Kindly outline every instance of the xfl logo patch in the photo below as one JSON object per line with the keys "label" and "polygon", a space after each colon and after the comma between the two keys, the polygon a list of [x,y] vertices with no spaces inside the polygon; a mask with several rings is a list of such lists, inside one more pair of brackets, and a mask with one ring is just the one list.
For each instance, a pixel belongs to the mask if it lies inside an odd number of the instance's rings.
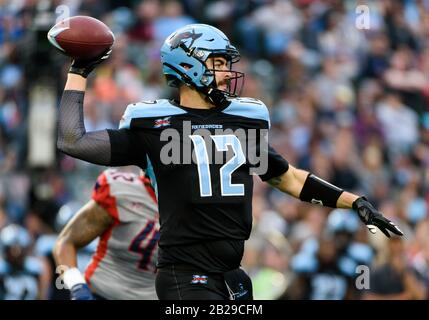
{"label": "xfl logo patch", "polygon": [[154,124],[154,128],[158,128],[168,126],[172,123],[170,123],[170,118],[172,117],[168,117],[164,118],[155,120]]}
{"label": "xfl logo patch", "polygon": [[207,276],[203,275],[202,276],[198,275],[193,275],[193,279],[191,280],[191,284],[207,284],[208,278],[207,280]]}

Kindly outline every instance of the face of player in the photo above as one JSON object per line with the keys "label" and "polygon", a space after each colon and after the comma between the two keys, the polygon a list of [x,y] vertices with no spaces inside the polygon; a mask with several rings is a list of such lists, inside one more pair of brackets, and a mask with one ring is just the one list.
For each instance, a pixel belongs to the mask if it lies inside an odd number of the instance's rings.
{"label": "face of player", "polygon": [[336,249],[341,252],[342,251],[349,245],[353,238],[353,234],[350,233],[345,231],[339,231],[334,234],[334,241]]}
{"label": "face of player", "polygon": [[335,246],[335,245],[331,239],[321,239],[319,242],[319,249],[318,256],[319,260],[322,265],[329,265],[333,263],[335,261],[337,253]]}
{"label": "face of player", "polygon": [[217,86],[218,89],[224,91],[228,91],[228,87],[232,76],[230,71],[230,67],[228,62],[225,58],[221,57],[212,57],[207,59],[206,63],[208,68],[210,69],[214,69],[216,71],[214,72]]}
{"label": "face of player", "polygon": [[17,245],[16,245],[5,248],[5,258],[7,262],[11,265],[13,269],[21,269],[24,263],[24,260],[26,255],[25,248],[22,247]]}

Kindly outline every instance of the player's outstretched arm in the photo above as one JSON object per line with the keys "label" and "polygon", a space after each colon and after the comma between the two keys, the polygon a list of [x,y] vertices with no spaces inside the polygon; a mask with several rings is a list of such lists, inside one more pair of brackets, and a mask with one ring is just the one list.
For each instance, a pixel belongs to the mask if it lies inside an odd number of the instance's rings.
{"label": "player's outstretched arm", "polygon": [[335,208],[346,208],[355,210],[359,216],[361,220],[368,228],[371,233],[375,233],[377,228],[381,230],[387,237],[390,237],[389,231],[397,235],[403,235],[402,231],[392,222],[384,217],[381,213],[377,211],[367,199],[343,190],[306,171],[294,167],[289,164],[289,169],[280,176],[268,180],[269,184],[283,192],[287,193],[303,201]]}
{"label": "player's outstretched arm", "polygon": [[71,289],[71,298],[74,300],[89,300],[93,299],[92,295],[81,273],[77,268],[77,250],[87,245],[108,229],[114,221],[107,211],[99,205],[94,200],[90,200],[86,205],[82,207],[76,215],[69,221],[60,234],[56,242],[53,253],[57,266],[65,266],[66,270],[63,275],[65,284]]}

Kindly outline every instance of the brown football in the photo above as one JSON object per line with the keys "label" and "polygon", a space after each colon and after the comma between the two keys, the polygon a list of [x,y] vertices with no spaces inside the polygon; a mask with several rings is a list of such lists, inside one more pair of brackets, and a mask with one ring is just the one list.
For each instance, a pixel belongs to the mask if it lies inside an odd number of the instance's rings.
{"label": "brown football", "polygon": [[112,47],[115,39],[113,34],[109,27],[99,20],[88,16],[75,16],[63,20],[59,22],[50,29],[47,35],[48,39],[52,45],[66,55],[73,58],[80,59],[90,59],[98,56],[107,50]]}

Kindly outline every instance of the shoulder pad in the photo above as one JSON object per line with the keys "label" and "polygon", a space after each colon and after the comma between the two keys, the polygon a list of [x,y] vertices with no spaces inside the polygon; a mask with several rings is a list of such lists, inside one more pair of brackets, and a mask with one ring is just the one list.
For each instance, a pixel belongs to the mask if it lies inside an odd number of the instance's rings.
{"label": "shoulder pad", "polygon": [[318,267],[318,262],[315,256],[315,255],[302,252],[301,252],[292,257],[291,263],[291,267],[293,271],[293,272],[300,273],[312,273],[317,271]]}
{"label": "shoulder pad", "polygon": [[367,265],[371,264],[372,261],[374,257],[374,253],[371,247],[368,245],[361,243],[353,243],[348,247],[347,252],[348,256],[358,262],[362,264],[367,264]]}
{"label": "shoulder pad", "polygon": [[268,110],[266,106],[262,101],[252,98],[241,97],[239,98],[230,99],[230,105],[221,112],[232,115],[261,120],[267,121],[270,127],[270,118]]}
{"label": "shoulder pad", "polygon": [[[121,171],[114,168],[110,168],[106,170],[98,177],[97,181],[100,181],[100,183],[111,184],[109,185],[120,184],[128,184],[138,182],[140,181],[140,177],[137,173],[131,172]],[[105,179],[103,178],[103,174],[105,175]]]}
{"label": "shoulder pad", "polygon": [[146,155],[147,161],[147,167],[145,171],[145,175],[150,179],[152,187],[155,191],[156,197],[158,200],[158,192],[156,176],[153,167],[152,162],[151,162],[149,157],[147,156]]}
{"label": "shoulder pad", "polygon": [[345,275],[351,277],[355,276],[356,268],[358,265],[354,260],[347,256],[343,256],[338,259],[337,265],[340,271]]}
{"label": "shoulder pad", "polygon": [[99,197],[110,197],[110,190],[109,183],[107,179],[107,176],[106,171],[103,171],[97,178],[92,191],[92,197],[96,202]]}
{"label": "shoulder pad", "polygon": [[116,204],[116,200],[114,196],[112,196],[111,191],[110,185],[105,170],[103,173],[99,175],[94,186],[92,191],[91,198],[93,200],[100,206],[104,208],[106,212],[110,214],[115,221],[119,222],[119,219]]}
{"label": "shoulder pad", "polygon": [[139,102],[128,105],[121,120],[119,125],[119,129],[126,129],[130,128],[131,120],[135,118],[141,118],[162,117],[183,114],[187,112],[180,108],[173,105],[166,99],[159,99],[161,100]]}
{"label": "shoulder pad", "polygon": [[6,275],[9,271],[9,264],[8,266],[7,262],[0,258],[0,276],[2,275]]}

